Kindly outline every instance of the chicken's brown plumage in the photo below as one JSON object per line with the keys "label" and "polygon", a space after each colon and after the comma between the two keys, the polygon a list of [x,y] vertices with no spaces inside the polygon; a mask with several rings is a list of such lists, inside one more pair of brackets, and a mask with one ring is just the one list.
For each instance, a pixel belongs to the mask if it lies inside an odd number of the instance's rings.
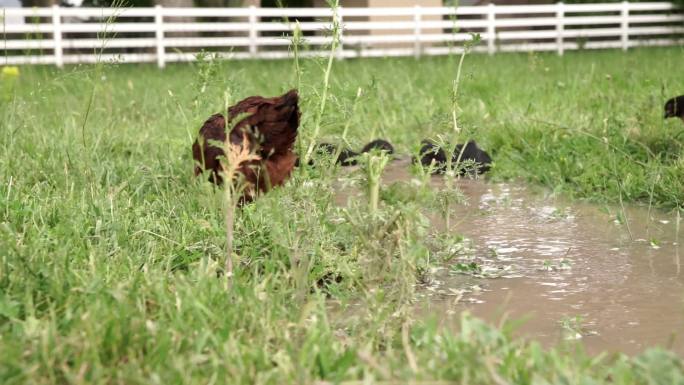
{"label": "chicken's brown plumage", "polygon": [[220,157],[224,157],[224,149],[218,146],[228,140],[242,149],[246,148],[259,158],[241,162],[238,169],[248,186],[242,199],[249,201],[253,198],[253,193],[257,191],[264,192],[275,186],[283,184],[289,177],[297,159],[293,149],[296,138],[300,115],[297,90],[292,90],[279,97],[267,98],[256,96],[249,97],[228,109],[228,123],[232,128],[227,137],[225,118],[220,114],[213,115],[204,123],[199,132],[200,136],[193,145],[193,157],[196,161],[195,176],[206,170],[211,172],[209,180],[217,184],[222,183]]}

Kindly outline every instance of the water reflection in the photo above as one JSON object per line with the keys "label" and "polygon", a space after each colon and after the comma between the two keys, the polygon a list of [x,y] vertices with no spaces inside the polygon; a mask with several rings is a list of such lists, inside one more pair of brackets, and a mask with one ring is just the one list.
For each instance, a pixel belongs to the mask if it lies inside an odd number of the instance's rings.
{"label": "water reflection", "polygon": [[[581,341],[589,352],[618,351],[635,354],[650,346],[660,345],[684,354],[684,279],[681,274],[680,247],[677,219],[674,215],[639,207],[627,207],[625,213],[614,207],[604,207],[569,201],[542,193],[534,193],[524,186],[502,184],[496,185],[481,181],[463,180],[459,185],[468,199],[468,204],[458,207],[453,214],[454,231],[470,239],[471,259],[481,265],[498,271],[497,278],[464,278],[447,267],[436,272],[437,279],[420,292],[419,313],[425,317],[437,316],[446,327],[457,327],[458,312],[467,308],[476,315],[496,323],[505,315],[509,318],[528,319],[519,330],[520,334],[538,339],[547,344],[554,344],[568,337],[567,327],[574,322],[580,331]],[[407,159],[391,163],[384,177],[386,183],[409,179]],[[462,295],[457,303],[448,295],[458,291]],[[442,221],[433,215],[432,220],[436,227],[443,227]],[[432,181],[437,189],[442,183],[438,177]],[[627,218],[629,227],[622,220],[617,218]]]}

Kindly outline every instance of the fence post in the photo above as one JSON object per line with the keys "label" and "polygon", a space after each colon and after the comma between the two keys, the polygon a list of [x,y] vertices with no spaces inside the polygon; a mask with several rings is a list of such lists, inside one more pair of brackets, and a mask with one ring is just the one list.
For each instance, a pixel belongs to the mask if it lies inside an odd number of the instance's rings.
{"label": "fence post", "polygon": [[420,5],[415,5],[414,8],[414,49],[414,56],[416,59],[421,57],[421,43],[420,39],[421,35],[421,19],[422,13]]}
{"label": "fence post", "polygon": [[556,4],[557,8],[556,13],[556,31],[557,35],[556,38],[557,52],[560,57],[564,54],[564,44],[563,40],[564,28],[564,2],[560,2]]}
{"label": "fence post", "polygon": [[63,50],[62,39],[61,16],[61,10],[58,4],[52,5],[53,40],[54,46],[53,50],[55,63],[58,68],[62,68],[64,63],[63,62]]}
{"label": "fence post", "polygon": [[155,25],[156,49],[157,63],[159,68],[165,68],[165,54],[164,37],[163,14],[163,9],[161,5],[155,5]]}
{"label": "fence post", "polygon": [[249,53],[252,58],[256,58],[258,50],[257,41],[257,32],[258,34],[257,25],[257,20],[256,7],[252,4],[249,8],[249,16],[248,20],[249,24]]}
{"label": "fence post", "polygon": [[622,49],[626,51],[629,46],[629,2],[623,0],[621,10],[621,37]]}
{"label": "fence post", "polygon": [[495,35],[496,31],[495,24],[495,12],[496,12],[494,3],[489,3],[487,17],[488,15],[487,32],[488,52],[490,55],[494,54],[496,50],[495,41]]}

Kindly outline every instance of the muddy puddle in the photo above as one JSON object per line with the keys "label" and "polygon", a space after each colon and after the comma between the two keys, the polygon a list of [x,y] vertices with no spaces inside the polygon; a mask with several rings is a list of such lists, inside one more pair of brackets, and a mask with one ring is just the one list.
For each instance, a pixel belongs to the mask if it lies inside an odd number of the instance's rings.
{"label": "muddy puddle", "polygon": [[[468,238],[468,251],[436,272],[434,282],[418,290],[418,318],[436,318],[442,326],[457,330],[461,311],[465,310],[496,325],[503,319],[525,320],[516,330],[518,335],[537,340],[546,346],[553,346],[564,341],[579,341],[589,353],[610,352],[638,353],[651,346],[665,347],[684,355],[684,274],[681,262],[684,221],[680,220],[678,233],[676,215],[642,207],[626,206],[623,211],[618,207],[574,202],[517,184],[494,184],[479,180],[463,180],[458,183],[468,201],[453,212],[453,231]],[[384,183],[409,180],[408,158],[391,162],[383,175]],[[341,193],[337,202],[343,205],[350,196]],[[435,189],[442,185],[441,177],[433,177]],[[436,227],[444,226],[439,219],[433,218]]]}

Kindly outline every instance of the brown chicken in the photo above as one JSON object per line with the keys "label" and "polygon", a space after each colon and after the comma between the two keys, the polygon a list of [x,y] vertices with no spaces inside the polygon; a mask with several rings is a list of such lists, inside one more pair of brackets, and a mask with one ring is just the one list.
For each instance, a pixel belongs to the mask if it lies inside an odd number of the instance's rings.
{"label": "brown chicken", "polygon": [[[256,96],[248,97],[228,109],[228,124],[233,126],[228,135],[229,142],[241,151],[249,152],[252,156],[247,160],[241,161],[237,170],[244,178],[246,185],[241,201],[251,201],[258,192],[265,192],[274,186],[282,185],[289,177],[295,165],[297,157],[293,150],[299,124],[300,114],[298,106],[298,95],[296,90],[292,90],[279,97],[267,98]],[[222,169],[220,158],[225,156],[222,145],[226,140],[226,120],[222,114],[215,114],[208,119],[200,129],[199,137],[191,147],[196,164],[194,172],[197,177],[205,170],[210,171],[209,181],[220,185],[223,181],[221,173]]]}

